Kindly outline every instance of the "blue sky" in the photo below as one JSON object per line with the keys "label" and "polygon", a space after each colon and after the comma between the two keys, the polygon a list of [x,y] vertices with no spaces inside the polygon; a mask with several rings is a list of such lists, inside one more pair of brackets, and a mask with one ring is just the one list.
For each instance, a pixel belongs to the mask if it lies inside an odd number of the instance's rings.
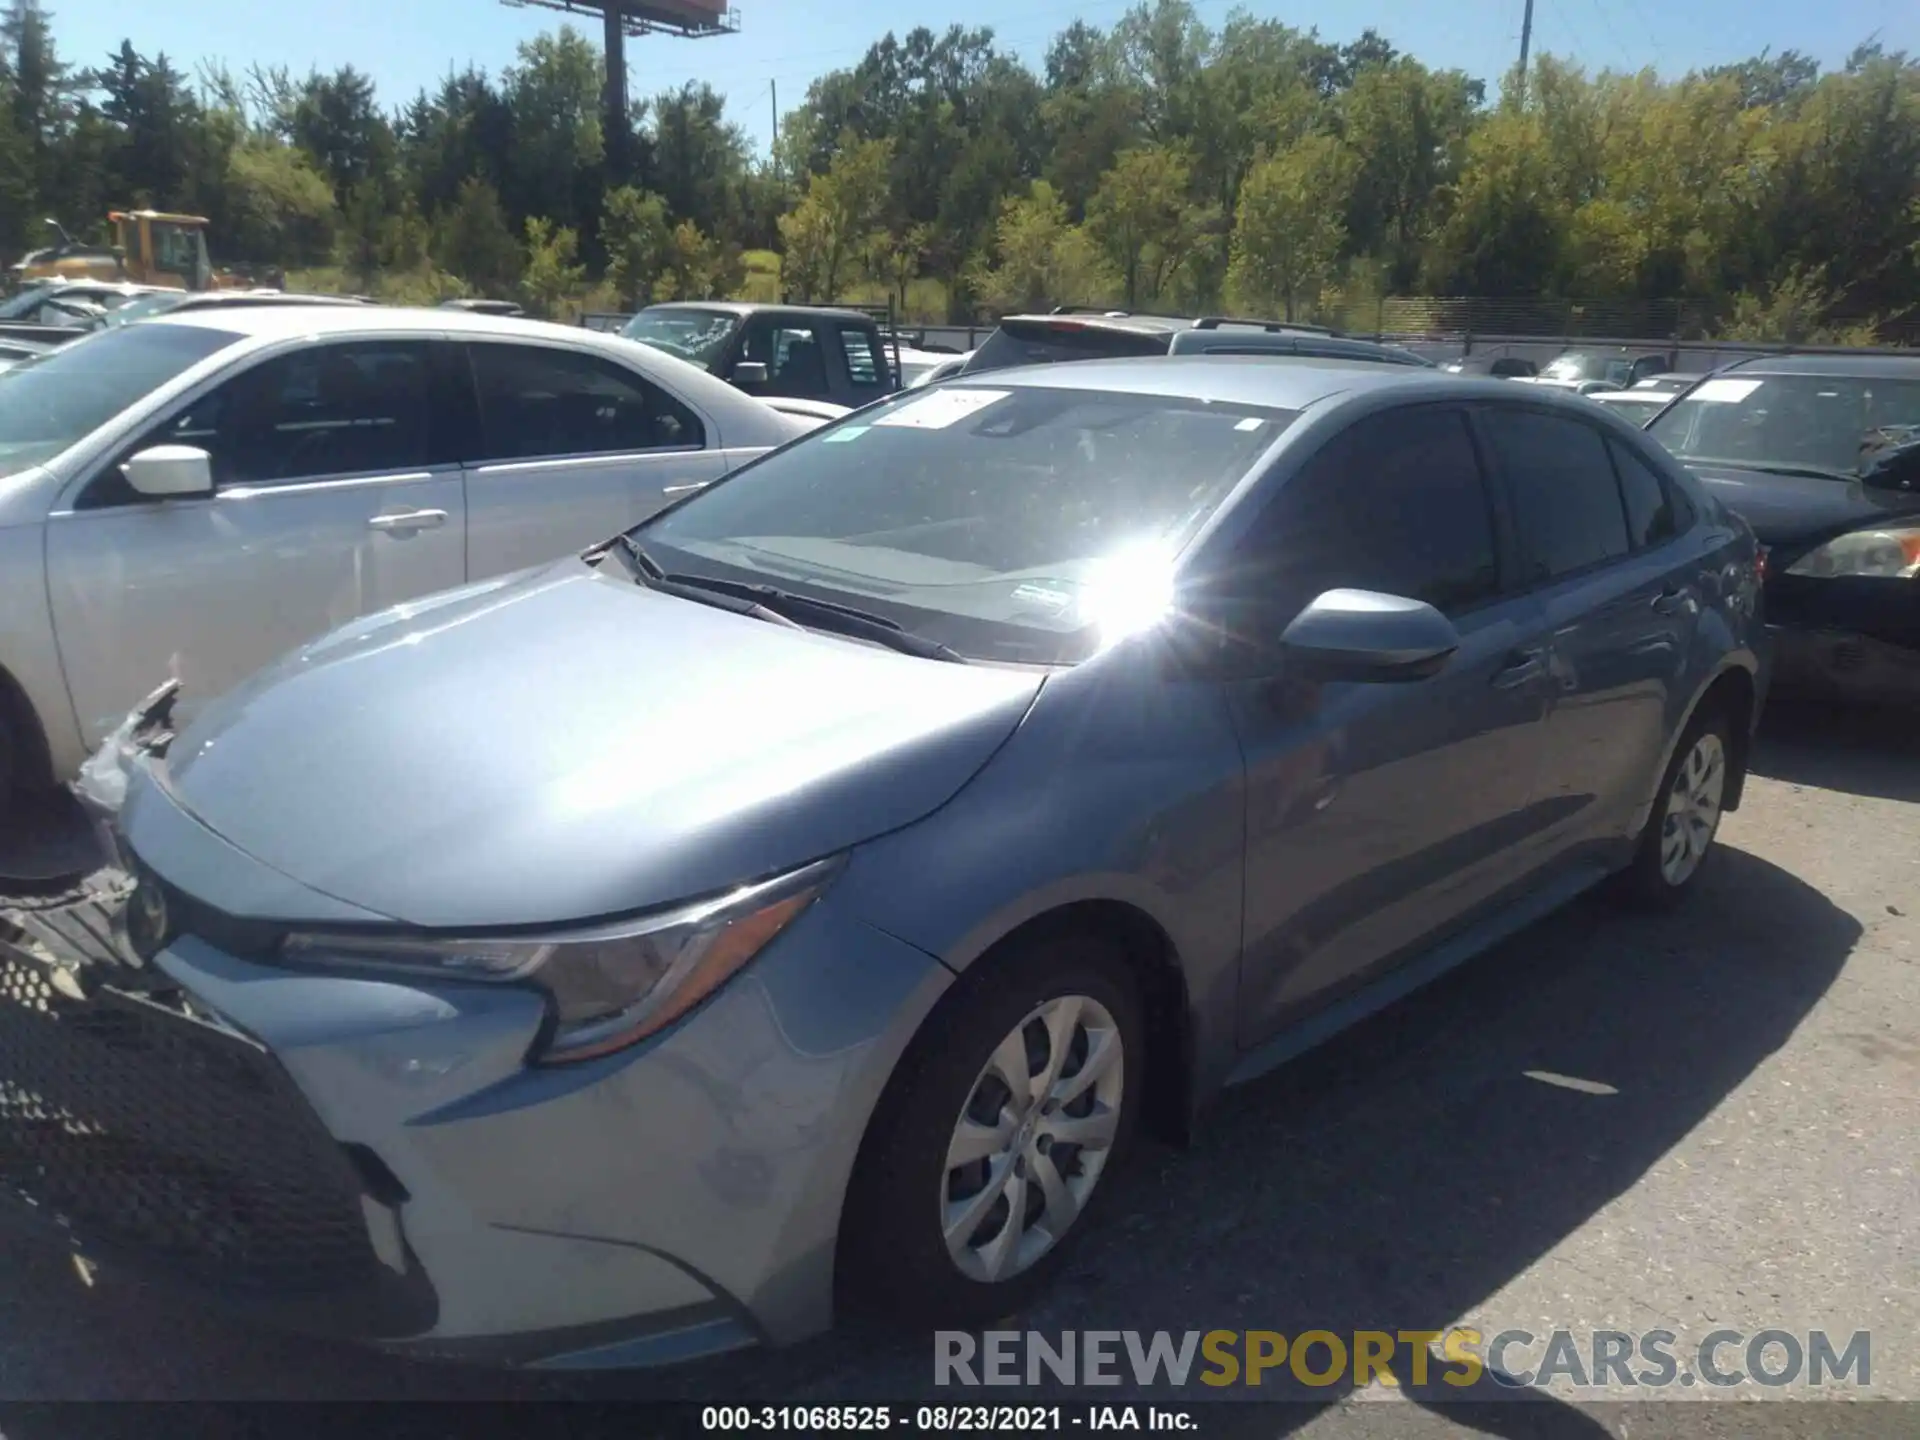
{"label": "blue sky", "polygon": [[[145,55],[163,51],[189,72],[203,59],[223,59],[238,71],[255,62],[305,71],[351,64],[375,77],[384,100],[393,106],[468,61],[495,73],[513,61],[516,45],[562,19],[546,10],[506,8],[496,0],[333,0],[297,7],[251,0],[196,0],[184,5],[128,5],[125,0],[49,0],[58,46],[69,61],[96,64],[127,38]],[[741,33],[693,41],[658,36],[629,44],[632,92],[643,96],[697,77],[728,95],[730,115],[763,147],[770,130],[769,86],[776,85],[782,109],[794,106],[817,74],[853,63],[884,31],[963,23],[991,25],[1006,46],[1037,63],[1050,37],[1074,18],[1109,26],[1133,0],[816,0],[803,4],[741,0]],[[1666,74],[1744,57],[1765,48],[1802,50],[1833,66],[1856,42],[1877,31],[1888,48],[1920,51],[1920,2],[1904,0],[1536,0],[1535,49],[1575,57],[1593,69],[1654,67]],[[1245,8],[1344,41],[1370,25],[1424,61],[1495,79],[1515,58],[1524,0],[1253,0]],[[1196,0],[1202,17],[1218,24],[1235,0]]]}

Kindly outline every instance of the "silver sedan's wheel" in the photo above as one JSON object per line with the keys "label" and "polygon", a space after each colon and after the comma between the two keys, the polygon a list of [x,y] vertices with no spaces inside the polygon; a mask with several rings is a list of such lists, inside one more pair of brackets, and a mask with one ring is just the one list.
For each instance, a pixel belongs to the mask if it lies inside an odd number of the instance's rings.
{"label": "silver sedan's wheel", "polygon": [[1667,794],[1660,843],[1660,874],[1669,886],[1681,886],[1696,872],[1715,836],[1720,821],[1727,780],[1726,751],[1720,735],[1709,729],[1700,733],[1678,767]]}
{"label": "silver sedan's wheel", "polygon": [[1112,1154],[1123,1108],[1126,1061],[1121,1029],[1105,1005],[1085,995],[1067,995],[1042,1002],[1002,1039],[978,1075],[948,1143],[940,1204],[941,1232],[954,1265],[971,1280],[997,1283],[1025,1272],[1058,1245],[1082,1213]]}

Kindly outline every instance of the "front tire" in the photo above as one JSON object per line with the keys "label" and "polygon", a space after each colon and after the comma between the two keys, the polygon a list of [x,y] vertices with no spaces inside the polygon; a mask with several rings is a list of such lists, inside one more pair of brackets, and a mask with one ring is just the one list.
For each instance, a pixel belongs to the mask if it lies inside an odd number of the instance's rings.
{"label": "front tire", "polygon": [[908,1323],[978,1326],[1018,1310],[1046,1284],[1128,1147],[1142,1098],[1145,1035],[1131,972],[1116,949],[1089,935],[1062,934],[1023,944],[985,962],[915,1042],[891,1082],[862,1148],[842,1231],[843,1280],[851,1298]]}
{"label": "front tire", "polygon": [[1696,716],[1689,724],[1673,756],[1629,867],[1620,876],[1619,890],[1623,899],[1644,908],[1667,909],[1677,905],[1694,887],[1712,852],[1730,783],[1733,749],[1727,716],[1717,708]]}

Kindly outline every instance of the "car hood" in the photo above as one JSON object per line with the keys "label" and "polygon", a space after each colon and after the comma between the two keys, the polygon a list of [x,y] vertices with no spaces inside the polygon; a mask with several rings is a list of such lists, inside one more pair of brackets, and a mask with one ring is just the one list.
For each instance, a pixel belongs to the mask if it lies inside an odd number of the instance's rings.
{"label": "car hood", "polygon": [[[922,660],[865,644],[768,623],[644,589],[618,571],[571,560],[511,580],[362,620],[301,649],[212,705],[180,735],[152,778],[211,835],[327,898],[416,926],[458,928],[548,925],[639,911],[728,888],[827,855],[923,817],[965,785],[1020,722],[1042,681],[1038,672]],[[165,854],[140,858],[169,879]]]}
{"label": "car hood", "polygon": [[1906,492],[1873,489],[1855,481],[1771,473],[1717,465],[1691,465],[1691,469],[1727,507],[1746,521],[1763,544],[1778,546],[1817,540],[1896,514],[1920,511],[1920,497]]}

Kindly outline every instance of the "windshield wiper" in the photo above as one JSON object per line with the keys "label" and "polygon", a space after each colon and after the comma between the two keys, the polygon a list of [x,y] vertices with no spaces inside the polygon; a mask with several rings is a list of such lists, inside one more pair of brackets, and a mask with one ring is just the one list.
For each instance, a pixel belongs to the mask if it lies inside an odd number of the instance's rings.
{"label": "windshield wiper", "polygon": [[663,576],[663,583],[731,597],[764,607],[795,623],[798,614],[810,616],[818,628],[856,638],[867,639],[909,655],[952,663],[967,663],[964,657],[944,644],[908,631],[892,620],[867,611],[786,591],[770,586],[692,575],[677,574]]}
{"label": "windshield wiper", "polygon": [[1781,462],[1767,462],[1739,459],[1718,459],[1710,457],[1684,456],[1683,464],[1709,469],[1745,470],[1760,473],[1838,481],[1852,481],[1859,478],[1856,474],[1838,469]]}
{"label": "windshield wiper", "polygon": [[583,558],[592,563],[617,549],[627,558],[636,581],[648,588],[683,599],[740,614],[788,628],[805,629],[798,622],[751,599],[713,591],[686,584],[683,577],[672,577],[629,535],[621,532],[608,541],[586,552]]}

